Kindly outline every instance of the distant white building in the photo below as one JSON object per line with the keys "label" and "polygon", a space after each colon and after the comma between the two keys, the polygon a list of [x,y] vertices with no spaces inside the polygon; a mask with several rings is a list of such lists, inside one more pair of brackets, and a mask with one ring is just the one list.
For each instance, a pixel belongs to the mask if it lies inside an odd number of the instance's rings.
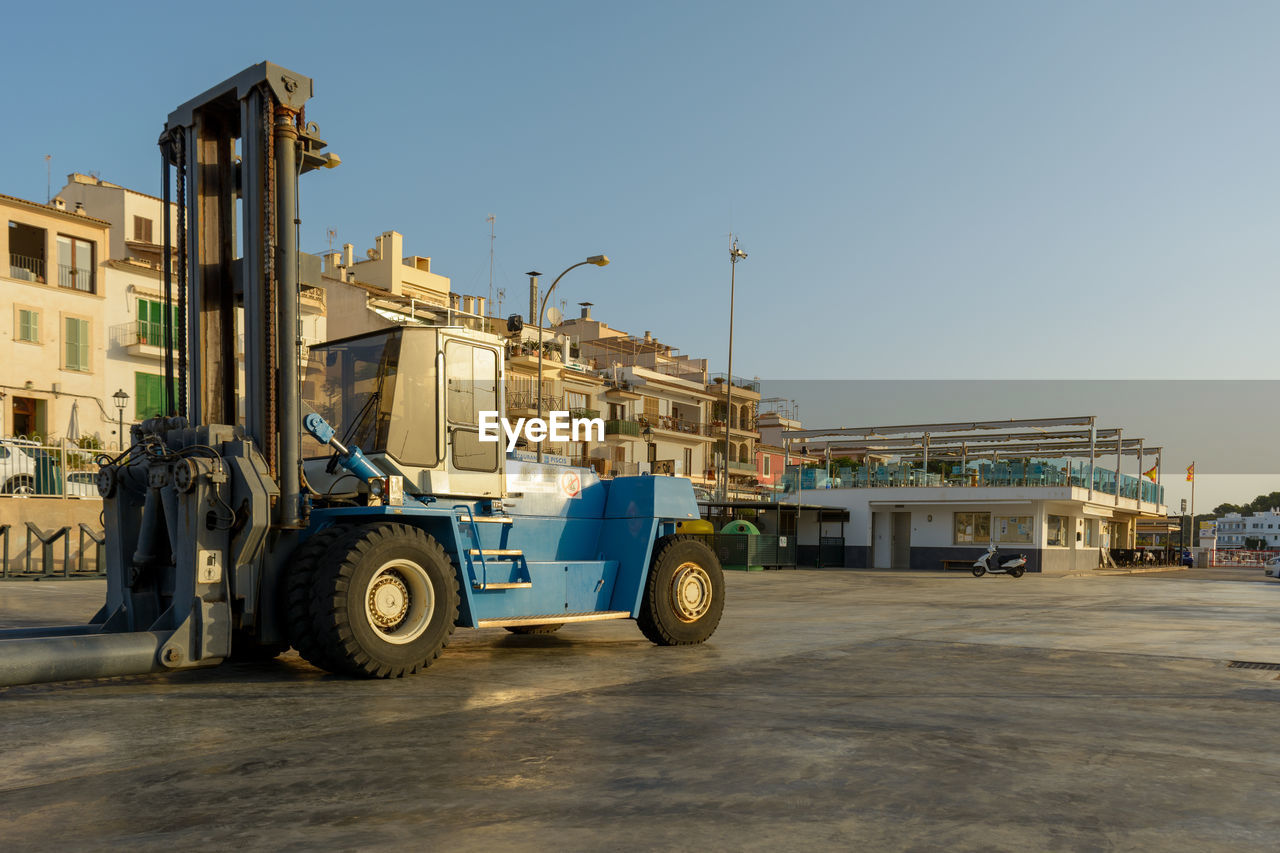
{"label": "distant white building", "polygon": [[[1212,533],[1216,533],[1216,548],[1221,549],[1245,549],[1247,540],[1263,540],[1266,549],[1280,548],[1280,509],[1273,508],[1264,512],[1254,513],[1247,516],[1237,513],[1230,513],[1217,520],[1212,529]],[[1201,530],[1201,539],[1206,535]]]}

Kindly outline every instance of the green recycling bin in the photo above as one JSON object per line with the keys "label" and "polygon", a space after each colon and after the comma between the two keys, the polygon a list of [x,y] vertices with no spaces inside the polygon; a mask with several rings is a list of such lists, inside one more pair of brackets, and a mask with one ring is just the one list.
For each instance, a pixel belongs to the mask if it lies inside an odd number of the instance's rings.
{"label": "green recycling bin", "polygon": [[733,521],[723,526],[720,532],[718,554],[724,570],[751,571],[763,571],[764,566],[759,554],[760,532],[754,524],[748,521]]}

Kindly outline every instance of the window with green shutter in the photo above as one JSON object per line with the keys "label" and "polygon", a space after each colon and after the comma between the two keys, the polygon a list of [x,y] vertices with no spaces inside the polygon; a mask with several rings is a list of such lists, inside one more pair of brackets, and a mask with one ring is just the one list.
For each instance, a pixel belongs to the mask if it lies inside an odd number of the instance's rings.
{"label": "window with green shutter", "polygon": [[89,321],[71,317],[66,317],[64,338],[65,350],[65,369],[79,371],[89,371]]}
{"label": "window with green shutter", "polygon": [[163,414],[164,407],[164,376],[135,372],[135,419],[140,421]]}
{"label": "window with green shutter", "polygon": [[18,340],[28,342],[39,343],[39,311],[19,309],[18,316]]}
{"label": "window with green shutter", "polygon": [[[163,347],[165,343],[165,315],[163,302],[139,298],[137,313],[137,334],[138,342],[144,344]],[[176,306],[171,309],[169,321],[176,331],[177,310]]]}

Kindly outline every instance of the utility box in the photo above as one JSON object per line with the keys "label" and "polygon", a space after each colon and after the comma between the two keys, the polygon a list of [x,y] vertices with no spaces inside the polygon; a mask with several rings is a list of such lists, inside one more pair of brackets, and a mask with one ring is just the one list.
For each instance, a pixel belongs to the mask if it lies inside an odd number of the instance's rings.
{"label": "utility box", "polygon": [[717,550],[724,570],[763,571],[763,561],[760,554],[761,534],[757,527],[748,520],[731,521],[721,529]]}

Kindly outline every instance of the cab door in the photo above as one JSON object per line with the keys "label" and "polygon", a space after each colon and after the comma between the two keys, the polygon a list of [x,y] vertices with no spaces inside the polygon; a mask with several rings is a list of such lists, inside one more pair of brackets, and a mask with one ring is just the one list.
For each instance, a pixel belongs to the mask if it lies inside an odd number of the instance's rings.
{"label": "cab door", "polygon": [[497,412],[499,417],[503,414],[502,395],[502,358],[496,346],[445,336],[443,342],[443,356],[446,381],[445,394],[446,458],[449,490],[451,494],[499,497],[503,493],[505,446],[502,436],[495,442],[480,441],[479,421],[481,412]]}

